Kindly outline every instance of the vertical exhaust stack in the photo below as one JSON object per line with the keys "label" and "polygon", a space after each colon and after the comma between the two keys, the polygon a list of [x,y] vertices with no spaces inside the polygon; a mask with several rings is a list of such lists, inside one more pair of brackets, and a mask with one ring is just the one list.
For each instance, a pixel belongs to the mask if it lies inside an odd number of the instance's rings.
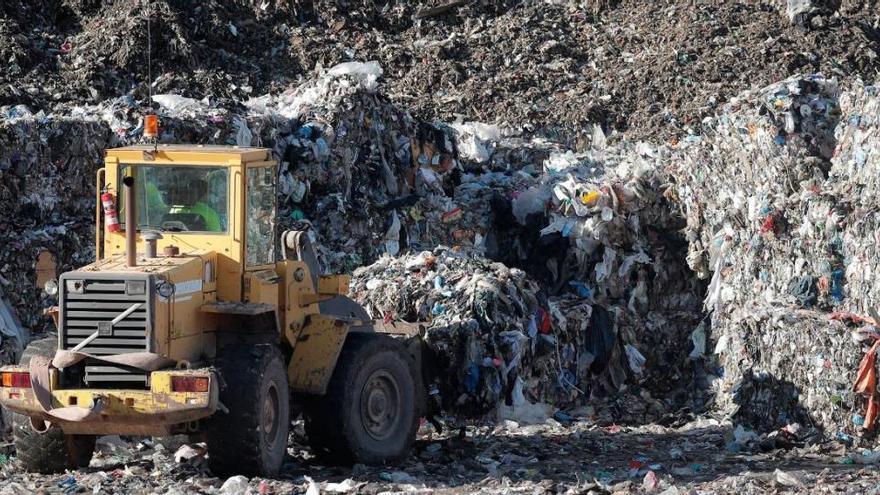
{"label": "vertical exhaust stack", "polygon": [[127,267],[136,267],[136,233],[137,227],[136,223],[135,198],[135,178],[130,176],[123,179],[123,183],[126,189],[125,192],[125,240]]}

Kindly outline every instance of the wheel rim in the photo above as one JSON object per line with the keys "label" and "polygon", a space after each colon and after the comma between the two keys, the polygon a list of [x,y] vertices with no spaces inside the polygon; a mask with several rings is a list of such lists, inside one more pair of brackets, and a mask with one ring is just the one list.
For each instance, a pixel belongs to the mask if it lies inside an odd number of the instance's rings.
{"label": "wheel rim", "polygon": [[279,396],[277,389],[274,383],[270,384],[263,400],[262,409],[262,424],[261,429],[268,445],[272,445],[276,438],[280,425],[280,413],[279,409],[280,405]]}
{"label": "wheel rim", "polygon": [[361,412],[361,420],[366,431],[371,437],[377,440],[384,440],[395,431],[399,416],[401,405],[400,390],[396,379],[386,370],[375,370],[366,381],[361,394],[360,406]]}

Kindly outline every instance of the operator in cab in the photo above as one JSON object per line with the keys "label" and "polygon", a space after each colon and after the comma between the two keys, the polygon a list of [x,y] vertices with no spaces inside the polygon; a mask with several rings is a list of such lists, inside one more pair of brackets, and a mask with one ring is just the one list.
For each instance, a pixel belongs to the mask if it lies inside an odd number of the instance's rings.
{"label": "operator in cab", "polygon": [[162,166],[137,165],[136,170],[126,167],[123,171],[124,175],[135,174],[139,184],[137,204],[138,228],[142,230],[158,230],[174,232],[198,232],[221,233],[227,230],[226,211],[228,180],[227,171],[219,167]]}
{"label": "operator in cab", "polygon": [[177,183],[171,188],[172,200],[166,218],[176,218],[191,219],[187,223],[189,230],[213,232],[219,232],[223,230],[220,216],[217,211],[207,203],[208,186],[206,181],[201,178],[195,178],[185,183]]}

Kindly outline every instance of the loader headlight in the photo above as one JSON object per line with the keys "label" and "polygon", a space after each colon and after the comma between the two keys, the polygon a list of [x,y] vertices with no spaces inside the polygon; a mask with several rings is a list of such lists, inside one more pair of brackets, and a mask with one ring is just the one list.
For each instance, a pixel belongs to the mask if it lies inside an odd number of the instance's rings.
{"label": "loader headlight", "polygon": [[125,293],[128,295],[144,295],[146,292],[146,280],[130,280],[125,282]]}
{"label": "loader headlight", "polygon": [[44,288],[44,292],[50,296],[54,296],[58,294],[58,288],[59,290],[58,284],[54,279],[50,279],[45,283]]}

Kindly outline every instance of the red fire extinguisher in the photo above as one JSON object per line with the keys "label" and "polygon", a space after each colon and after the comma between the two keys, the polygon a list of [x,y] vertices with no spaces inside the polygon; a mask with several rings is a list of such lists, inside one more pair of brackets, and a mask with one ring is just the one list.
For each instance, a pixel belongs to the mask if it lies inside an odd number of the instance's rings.
{"label": "red fire extinguisher", "polygon": [[114,195],[105,189],[101,196],[101,199],[105,216],[105,223],[109,232],[118,232],[121,230],[115,205]]}

